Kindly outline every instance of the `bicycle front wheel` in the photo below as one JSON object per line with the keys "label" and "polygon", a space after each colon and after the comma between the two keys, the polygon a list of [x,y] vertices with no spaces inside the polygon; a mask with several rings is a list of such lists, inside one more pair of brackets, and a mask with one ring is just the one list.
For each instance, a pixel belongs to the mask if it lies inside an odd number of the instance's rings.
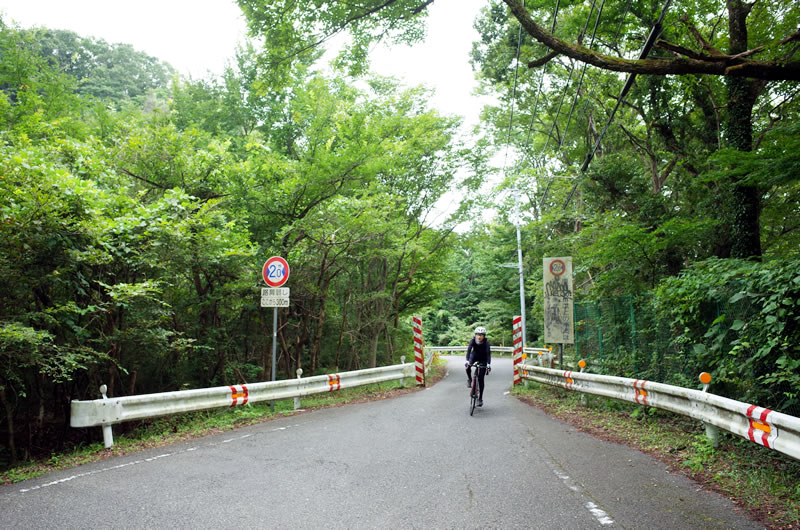
{"label": "bicycle front wheel", "polygon": [[470,416],[472,416],[476,407],[477,401],[477,393],[476,384],[473,380],[473,384],[470,396],[471,399],[470,404]]}

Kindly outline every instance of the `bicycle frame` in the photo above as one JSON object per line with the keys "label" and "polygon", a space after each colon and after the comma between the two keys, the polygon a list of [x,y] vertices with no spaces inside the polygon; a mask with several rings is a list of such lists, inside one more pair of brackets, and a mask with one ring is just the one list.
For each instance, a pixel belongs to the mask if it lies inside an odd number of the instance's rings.
{"label": "bicycle frame", "polygon": [[[473,416],[479,394],[478,381],[478,374],[480,370],[486,371],[488,365],[481,363],[474,362],[470,366],[470,376],[472,381],[470,393],[470,415]],[[476,368],[473,376],[472,368]]]}

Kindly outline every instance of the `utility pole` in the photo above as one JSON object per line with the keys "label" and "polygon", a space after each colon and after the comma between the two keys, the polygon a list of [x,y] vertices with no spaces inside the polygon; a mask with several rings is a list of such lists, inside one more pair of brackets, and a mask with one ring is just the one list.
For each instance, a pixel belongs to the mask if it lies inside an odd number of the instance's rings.
{"label": "utility pole", "polygon": [[521,240],[520,225],[521,221],[519,209],[519,192],[516,186],[513,190],[515,203],[514,210],[518,252],[518,267],[520,286],[520,302],[522,322],[522,328],[523,348],[526,344],[527,337],[526,330],[526,316],[525,307],[524,288],[523,267],[521,245]]}
{"label": "utility pole", "polygon": [[514,218],[514,222],[516,229],[518,257],[518,261],[516,265],[512,263],[507,263],[499,265],[500,267],[511,268],[517,268],[518,270],[520,285],[520,303],[522,323],[523,348],[525,346],[527,337],[526,332],[526,318],[525,307],[523,270],[521,244],[520,221],[518,195],[518,191],[515,187],[512,191],[515,195]]}

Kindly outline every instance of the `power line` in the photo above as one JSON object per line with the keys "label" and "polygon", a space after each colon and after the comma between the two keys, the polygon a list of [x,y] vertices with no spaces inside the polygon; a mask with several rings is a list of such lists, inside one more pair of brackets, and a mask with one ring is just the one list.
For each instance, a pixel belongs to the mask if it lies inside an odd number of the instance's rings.
{"label": "power line", "polygon": [[[562,94],[558,107],[551,129],[546,138],[545,144],[539,154],[543,154],[551,138],[566,95],[566,90]],[[582,81],[587,65],[585,64],[582,71],[579,85],[576,91],[570,111],[567,123],[567,128],[576,104],[578,95],[582,86]],[[596,5],[596,0],[593,0],[592,5],[583,29],[579,38],[580,41],[585,34],[589,24]],[[542,196],[539,206],[539,211],[542,213],[546,199],[554,180],[550,180]],[[593,34],[590,49],[593,45],[605,0],[603,0],[593,29]],[[566,127],[559,141],[558,152],[562,148],[567,132]],[[574,69],[572,67],[565,86],[570,82]]]}
{"label": "power line", "polygon": [[[541,151],[543,153],[546,149],[552,136],[554,130],[563,105],[564,100],[566,96],[566,89],[562,93],[557,110],[556,114],[554,117],[550,131],[547,136],[545,143]],[[596,5],[596,0],[593,0],[590,11],[585,24],[578,39],[580,43],[584,37]],[[565,84],[565,88],[569,85],[575,70],[573,65],[570,69],[569,75]],[[566,129],[563,133],[566,134]],[[599,15],[598,17],[598,23],[599,21]],[[571,62],[574,65],[574,61]],[[560,145],[562,142],[560,139]]]}
{"label": "power line", "polygon": [[[569,125],[581,90],[584,76],[589,63],[584,63],[579,80],[577,89],[576,90],[564,130],[564,133],[561,137],[559,145],[559,153],[562,148],[567,134]],[[595,23],[589,49],[593,48],[599,22],[601,18],[605,2],[605,0],[602,0]]]}
{"label": "power line", "polygon": [[[585,174],[602,140],[610,125],[613,121],[616,113],[633,84],[636,74],[630,73],[605,126],[598,137],[591,151],[589,152],[580,169],[580,174]],[[666,13],[671,3],[671,0],[666,1],[658,20],[651,29],[643,48],[639,56],[639,60],[645,59],[654,45],[656,38],[660,35],[662,28],[662,23]],[[566,209],[574,194],[580,180],[576,180],[565,202],[563,209]]]}
{"label": "power line", "polygon": [[[522,259],[520,224],[520,220],[518,206],[519,193],[514,193],[516,218],[515,220],[517,241],[518,265],[520,288],[520,302],[523,346],[527,338],[526,331],[526,320],[524,290],[523,266]],[[518,74],[522,35],[522,25],[520,21],[517,46],[513,88],[510,104],[511,105],[503,169],[503,173],[505,173],[511,134],[513,123],[514,111],[518,78]],[[525,7],[525,0],[523,0],[523,10]]]}
{"label": "power line", "polygon": [[[514,78],[510,109],[510,116],[507,135],[506,146],[503,168],[503,174],[505,171],[507,162],[510,139],[513,123],[514,111],[518,78],[519,59],[520,55],[522,35],[522,25],[520,22],[518,33],[518,38],[516,54],[516,59],[514,73]],[[523,10],[525,6],[525,2],[523,0]]]}
{"label": "power line", "polygon": [[[544,65],[539,81],[536,97],[531,115],[531,119],[525,139],[524,145],[528,145],[530,136],[532,130],[535,117],[538,109],[538,105],[544,78],[546,74],[549,62]],[[551,29],[551,33],[554,34],[556,26],[558,13],[560,5],[560,0],[557,0],[552,17]]]}
{"label": "power line", "polygon": [[631,0],[627,0],[625,9],[621,18],[614,38],[612,42],[615,47],[619,47],[619,37],[621,30],[622,26],[624,22],[628,12],[631,4]]}

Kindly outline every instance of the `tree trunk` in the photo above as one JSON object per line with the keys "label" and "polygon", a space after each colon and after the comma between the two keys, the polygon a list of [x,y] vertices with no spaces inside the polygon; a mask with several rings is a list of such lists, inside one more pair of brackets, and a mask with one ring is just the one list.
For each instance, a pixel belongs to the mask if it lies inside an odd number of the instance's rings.
{"label": "tree trunk", "polygon": [[133,370],[131,373],[128,392],[128,395],[134,395],[135,393],[135,388],[137,377],[137,370]]}
{"label": "tree trunk", "polygon": [[[731,258],[760,258],[762,253],[760,241],[760,193],[755,186],[744,183],[740,178],[733,182],[733,188],[730,199],[732,208],[731,231]],[[759,93],[765,84],[739,77],[726,77],[728,100],[727,139],[730,146],[739,151],[747,152],[752,150],[752,111]],[[730,53],[735,54],[745,52],[748,46],[747,25],[746,20],[752,5],[746,5],[740,0],[726,0],[729,13]]]}
{"label": "tree trunk", "polygon": [[281,347],[281,355],[284,360],[284,367],[287,378],[291,378],[291,362],[290,349],[286,340],[283,332],[283,328],[280,323],[280,317],[279,315],[278,324],[278,337]]}
{"label": "tree trunk", "polygon": [[351,294],[348,292],[343,304],[342,311],[342,320],[340,329],[340,333],[337,345],[336,356],[335,362],[336,366],[335,368],[338,373],[340,365],[340,357],[344,334],[345,329],[347,320],[347,305],[350,299]]}
{"label": "tree trunk", "polygon": [[311,351],[311,358],[310,375],[316,374],[316,372],[321,344],[323,338],[324,324],[326,318],[327,300],[327,293],[329,286],[328,280],[324,280],[319,286],[320,291],[319,298],[319,307],[317,321],[317,327],[313,341]]}
{"label": "tree trunk", "polygon": [[394,364],[394,345],[390,327],[387,321],[384,324],[384,330],[386,338],[387,343],[388,355],[390,360],[390,364]]}
{"label": "tree trunk", "polygon": [[383,331],[383,326],[384,322],[387,317],[385,297],[388,277],[388,266],[387,259],[374,259],[367,278],[372,278],[374,273],[374,280],[369,282],[371,285],[371,289],[365,291],[373,293],[374,301],[371,303],[372,309],[370,317],[372,322],[368,329],[370,337],[369,352],[369,367],[373,368],[377,366],[377,353],[380,336]]}
{"label": "tree trunk", "polygon": [[378,333],[373,333],[370,339],[369,352],[369,368],[375,368],[377,365],[377,352],[380,334]]}
{"label": "tree trunk", "polygon": [[7,416],[8,438],[8,445],[11,458],[11,464],[15,465],[18,461],[15,440],[15,432],[13,416],[13,410],[7,399],[4,385],[0,385],[0,401],[3,405]]}

